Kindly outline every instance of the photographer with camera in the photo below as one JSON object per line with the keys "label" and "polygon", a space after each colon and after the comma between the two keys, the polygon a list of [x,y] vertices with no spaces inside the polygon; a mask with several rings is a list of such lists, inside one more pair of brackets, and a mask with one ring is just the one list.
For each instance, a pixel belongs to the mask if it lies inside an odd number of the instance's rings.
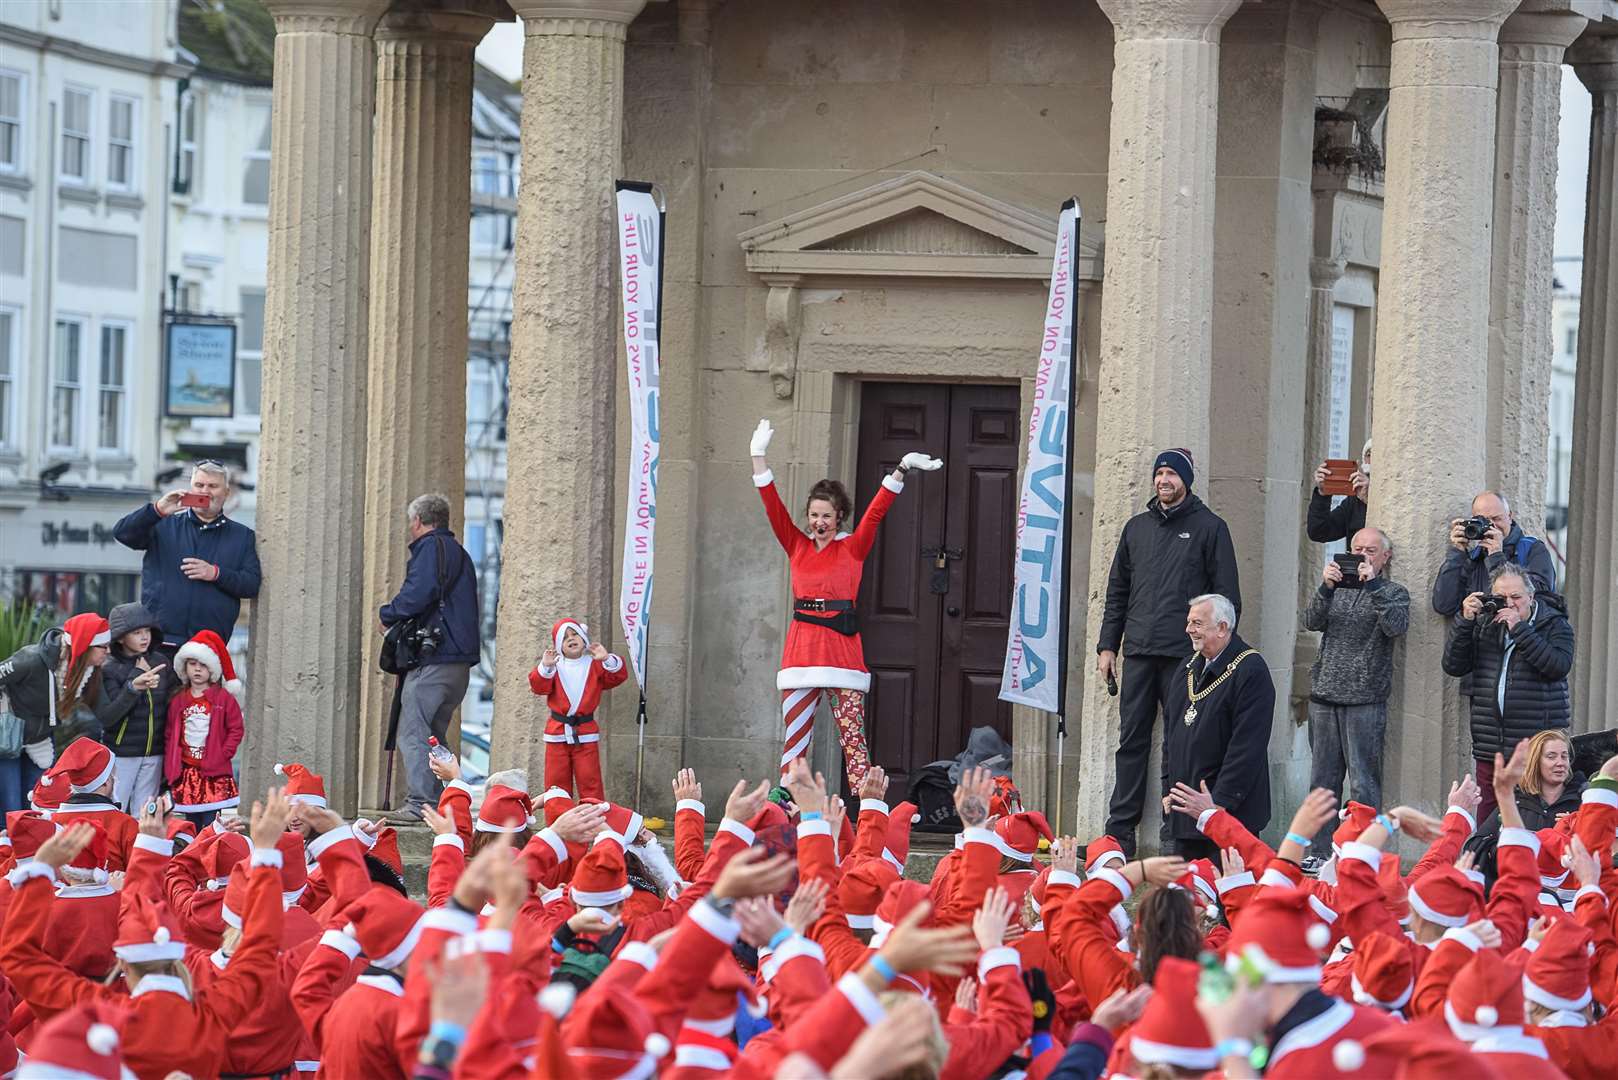
{"label": "photographer with camera", "polygon": [[1451,519],[1448,540],[1451,548],[1433,584],[1432,607],[1439,615],[1452,616],[1459,611],[1466,596],[1487,590],[1494,575],[1506,564],[1516,564],[1526,571],[1535,592],[1555,592],[1556,572],[1550,550],[1537,538],[1524,534],[1517,524],[1504,495],[1485,490],[1472,500],[1471,517]]}
{"label": "photographer with camera", "polygon": [[389,818],[396,825],[422,821],[422,807],[437,802],[443,787],[429,766],[428,736],[446,744],[450,718],[466,694],[470,671],[480,658],[480,636],[476,573],[471,559],[449,528],[450,505],[443,494],[424,494],[411,501],[407,513],[411,549],[404,582],[395,597],[379,611],[379,630],[385,634],[396,624],[402,623],[398,651],[415,657],[403,675],[396,745],[404,757],[408,791],[405,804]]}
{"label": "photographer with camera", "polygon": [[[1406,588],[1387,579],[1384,573],[1393,555],[1390,539],[1378,528],[1362,528],[1353,535],[1351,553],[1334,556],[1325,566],[1320,586],[1300,615],[1303,629],[1323,633],[1311,676],[1308,715],[1312,768],[1310,787],[1328,789],[1342,801],[1345,772],[1354,800],[1376,807],[1381,807],[1382,756],[1392,675],[1394,643],[1408,629],[1410,597]],[[1309,859],[1323,861],[1330,856],[1331,828],[1314,837]]]}
{"label": "photographer with camera", "polygon": [[1442,665],[1446,674],[1471,679],[1471,739],[1479,786],[1485,794],[1477,815],[1481,821],[1494,807],[1492,784],[1494,754],[1510,755],[1517,743],[1547,729],[1567,729],[1571,714],[1567,677],[1573,663],[1574,635],[1562,598],[1551,591],[1536,591],[1531,572],[1512,562],[1494,571],[1489,592],[1474,592],[1464,598],[1449,630]]}

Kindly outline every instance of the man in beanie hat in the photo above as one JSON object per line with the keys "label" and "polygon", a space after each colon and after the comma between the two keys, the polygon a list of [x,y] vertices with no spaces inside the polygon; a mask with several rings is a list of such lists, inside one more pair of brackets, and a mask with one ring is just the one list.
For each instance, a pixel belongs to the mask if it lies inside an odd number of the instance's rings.
{"label": "man in beanie hat", "polygon": [[[1187,654],[1185,623],[1187,601],[1203,593],[1227,596],[1238,615],[1241,605],[1236,559],[1228,526],[1190,491],[1195,477],[1191,451],[1174,447],[1157,454],[1153,466],[1153,495],[1145,509],[1124,524],[1109,575],[1098,645],[1097,674],[1106,681],[1121,680],[1119,748],[1116,753],[1116,778],[1105,832],[1117,838],[1126,856],[1132,857],[1146,794],[1147,765],[1156,717]],[[1119,666],[1120,649],[1129,661]]]}

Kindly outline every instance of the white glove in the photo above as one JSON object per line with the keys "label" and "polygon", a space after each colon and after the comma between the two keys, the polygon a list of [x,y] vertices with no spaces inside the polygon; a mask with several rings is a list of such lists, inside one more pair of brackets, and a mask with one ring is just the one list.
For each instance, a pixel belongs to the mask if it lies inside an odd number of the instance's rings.
{"label": "white glove", "polygon": [[750,455],[756,457],[763,457],[766,453],[774,433],[771,424],[767,419],[762,419],[752,435],[750,445]]}
{"label": "white glove", "polygon": [[942,468],[943,463],[940,459],[932,458],[921,452],[909,452],[901,460],[900,465],[907,470],[934,471]]}

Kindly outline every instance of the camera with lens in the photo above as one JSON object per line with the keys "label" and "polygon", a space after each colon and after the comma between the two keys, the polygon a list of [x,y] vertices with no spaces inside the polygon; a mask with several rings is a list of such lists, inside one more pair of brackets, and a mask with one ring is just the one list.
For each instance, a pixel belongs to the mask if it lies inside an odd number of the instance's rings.
{"label": "camera with lens", "polygon": [[1486,517],[1480,515],[1464,520],[1462,524],[1465,538],[1469,541],[1480,541],[1490,529],[1494,527],[1492,521]]}
{"label": "camera with lens", "polygon": [[1507,606],[1507,598],[1492,593],[1484,596],[1481,602],[1481,608],[1477,618],[1484,621],[1490,621]]}
{"label": "camera with lens", "polygon": [[441,626],[418,625],[411,634],[411,645],[416,656],[420,658],[431,657],[441,645],[444,632]]}

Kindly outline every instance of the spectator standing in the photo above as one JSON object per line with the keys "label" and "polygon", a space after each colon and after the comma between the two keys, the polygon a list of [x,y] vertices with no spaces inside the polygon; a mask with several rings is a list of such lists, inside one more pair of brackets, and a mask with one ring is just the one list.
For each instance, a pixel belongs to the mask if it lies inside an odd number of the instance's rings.
{"label": "spectator standing", "polygon": [[[1186,653],[1186,604],[1196,595],[1217,593],[1229,599],[1232,628],[1240,610],[1238,571],[1228,526],[1191,492],[1195,467],[1189,450],[1177,448],[1163,451],[1154,460],[1154,494],[1146,509],[1124,525],[1110,571],[1098,644],[1097,673],[1103,679],[1121,678],[1119,745],[1115,759],[1117,773],[1105,832],[1118,840],[1126,855],[1133,857],[1136,830],[1143,812],[1151,741],[1158,711],[1181,673]],[[1118,657],[1121,648],[1128,659],[1120,675]]]}
{"label": "spectator standing", "polygon": [[75,732],[99,736],[96,709],[102,705],[100,668],[106,661],[110,639],[107,621],[95,613],[82,613],[69,618],[61,627],[48,629],[37,644],[24,647],[0,664],[0,692],[8,697],[12,711],[23,723],[23,748],[17,759],[0,761],[0,803],[6,812],[27,808],[29,792],[54,761],[57,748],[71,742]]}
{"label": "spectator standing", "polygon": [[[1319,652],[1312,669],[1308,714],[1312,760],[1311,789],[1326,788],[1342,801],[1345,772],[1355,800],[1374,807],[1381,807],[1382,756],[1392,675],[1394,643],[1408,628],[1410,599],[1407,589],[1384,576],[1392,555],[1391,542],[1380,529],[1362,528],[1353,535],[1352,552],[1360,557],[1357,583],[1345,583],[1343,568],[1333,559],[1326,563],[1320,585],[1301,615],[1303,629],[1322,632]],[[1323,829],[1313,840],[1311,857],[1322,861],[1330,855],[1331,829]]]}
{"label": "spectator standing", "polygon": [[466,693],[471,667],[479,661],[481,649],[476,574],[471,558],[449,529],[450,506],[443,494],[424,494],[411,501],[407,511],[410,553],[405,580],[395,597],[379,611],[379,629],[385,633],[394,623],[415,618],[424,630],[441,632],[437,646],[423,657],[420,665],[403,675],[397,745],[404,761],[408,789],[405,804],[391,816],[396,825],[421,821],[424,806],[437,803],[443,785],[429,767],[428,736],[446,744],[450,719]]}
{"label": "spectator standing", "polygon": [[1572,719],[1567,677],[1573,663],[1574,631],[1567,617],[1565,602],[1556,593],[1535,591],[1531,573],[1519,564],[1506,563],[1494,572],[1490,588],[1491,606],[1485,606],[1485,592],[1474,592],[1464,599],[1448,631],[1442,665],[1448,675],[1471,679],[1471,737],[1479,784],[1486,792],[1478,814],[1485,818],[1496,804],[1490,794],[1495,753],[1509,757],[1517,743],[1547,729],[1566,729]]}
{"label": "spectator standing", "polygon": [[1314,485],[1307,510],[1306,533],[1313,542],[1326,543],[1349,539],[1365,527],[1370,478],[1371,443],[1369,439],[1363,445],[1360,466],[1351,478],[1355,493],[1345,497],[1336,507],[1332,507],[1332,496],[1324,494],[1321,489],[1327,478],[1326,462],[1322,462],[1314,473]]}
{"label": "spectator standing", "polygon": [[173,654],[159,646],[160,627],[154,616],[139,602],[116,606],[109,615],[111,652],[103,670],[103,689],[109,700],[104,719],[104,738],[115,757],[116,775],[113,800],[125,812],[138,816],[143,805],[158,794],[163,782],[166,722],[169,700],[180,683],[179,674],[173,670]]}
{"label": "spectator standing", "polygon": [[[210,630],[228,643],[243,601],[257,596],[262,581],[254,530],[225,516],[223,509],[232,489],[228,468],[219,461],[202,460],[193,467],[189,491],[172,491],[125,516],[114,527],[115,538],[126,547],[145,552],[142,569],[142,604],[160,620],[163,644],[175,649],[201,630]],[[207,507],[182,505],[185,497],[206,497]]]}
{"label": "spectator standing", "polygon": [[[1588,778],[1574,769],[1572,744],[1567,734],[1559,729],[1548,729],[1537,734],[1528,741],[1526,771],[1514,790],[1515,801],[1524,828],[1532,832],[1555,828],[1559,819],[1579,811]],[[1481,819],[1477,830],[1466,846],[1477,854],[1477,868],[1484,873],[1487,887],[1491,888],[1497,875],[1496,852],[1501,826],[1499,807]]]}
{"label": "spectator standing", "polygon": [[1465,596],[1488,591],[1495,574],[1506,564],[1517,564],[1529,575],[1529,583],[1535,593],[1555,593],[1557,576],[1552,556],[1547,546],[1537,538],[1524,534],[1516,521],[1505,496],[1490,490],[1476,496],[1471,504],[1473,516],[1487,519],[1490,527],[1479,540],[1468,540],[1465,530],[1466,518],[1456,518],[1451,521],[1448,539],[1451,547],[1433,583],[1432,606],[1438,614],[1451,616],[1459,612]]}

